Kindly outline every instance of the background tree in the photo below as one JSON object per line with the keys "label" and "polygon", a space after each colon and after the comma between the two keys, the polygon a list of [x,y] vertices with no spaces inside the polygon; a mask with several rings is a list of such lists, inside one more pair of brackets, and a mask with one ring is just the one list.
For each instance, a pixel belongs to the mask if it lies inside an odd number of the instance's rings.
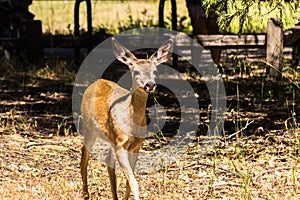
{"label": "background tree", "polygon": [[218,22],[221,32],[233,32],[241,34],[247,32],[265,32],[267,21],[270,17],[277,18],[282,25],[284,29],[294,26],[298,22],[300,21],[300,13],[299,0],[234,0],[202,0],[203,6],[206,8],[206,12],[209,12],[213,8],[218,16]]}

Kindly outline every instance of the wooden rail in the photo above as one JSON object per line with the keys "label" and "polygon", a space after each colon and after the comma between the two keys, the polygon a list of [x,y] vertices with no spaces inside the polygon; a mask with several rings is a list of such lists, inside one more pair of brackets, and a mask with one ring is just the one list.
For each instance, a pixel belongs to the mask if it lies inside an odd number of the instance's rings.
{"label": "wooden rail", "polygon": [[[281,71],[282,67],[283,46],[292,46],[295,50],[293,54],[294,65],[298,66],[300,58],[300,24],[289,30],[283,31],[279,24],[273,18],[268,21],[267,33],[265,34],[228,35],[198,35],[194,37],[204,48],[209,49],[219,48],[220,49],[261,49],[265,51],[266,56],[264,60],[277,69]],[[33,31],[29,38],[0,38],[0,42],[2,46],[7,46],[12,45],[17,48],[29,48],[27,44],[31,44],[35,41],[36,45],[30,45],[30,50],[32,57],[37,55],[42,52],[42,48],[56,47],[75,48],[86,48],[91,49],[104,40],[112,35],[91,35],[89,34],[77,36],[70,35],[70,36],[61,35],[49,36],[45,35],[40,39],[38,39],[37,35],[41,35],[41,26],[40,22],[35,24],[39,27],[37,31]],[[189,48],[189,44],[181,43],[179,40],[176,44],[177,48]],[[140,41],[139,36],[132,35],[132,42]],[[277,70],[270,69],[271,75],[277,76]],[[174,59],[174,64],[176,65],[176,59]],[[39,32],[39,34],[35,34],[35,32]],[[33,28],[27,28],[31,30]]]}
{"label": "wooden rail", "polygon": [[266,46],[266,36],[265,34],[251,35],[240,35],[242,36],[234,35],[223,35],[217,34],[219,35],[197,35],[195,36],[199,43],[205,48],[211,49],[216,48],[224,49],[239,48],[261,48]]}
{"label": "wooden rail", "polygon": [[[216,48],[221,49],[233,49],[262,48],[266,49],[266,56],[265,61],[275,68],[270,68],[270,74],[274,76],[279,75],[277,70],[281,70],[282,68],[283,46],[292,46],[295,50],[296,48],[300,49],[300,25],[288,30],[284,32],[281,27],[277,20],[273,19],[269,19],[267,29],[267,34],[239,35],[220,35],[222,34],[214,35],[200,35],[194,36],[202,46],[207,49],[212,49]],[[293,55],[293,60],[299,60],[294,64],[299,66],[300,51],[297,49]]]}

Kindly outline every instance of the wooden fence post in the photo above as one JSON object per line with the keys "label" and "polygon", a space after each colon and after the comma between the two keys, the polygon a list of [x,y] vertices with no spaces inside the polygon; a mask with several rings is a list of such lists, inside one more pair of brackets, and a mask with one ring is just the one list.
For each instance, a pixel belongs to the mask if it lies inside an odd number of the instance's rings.
{"label": "wooden fence post", "polygon": [[39,20],[35,20],[28,22],[26,25],[26,45],[27,53],[29,61],[34,62],[39,62],[40,60],[43,56],[43,52],[42,33],[42,22]]}
{"label": "wooden fence post", "polygon": [[266,59],[268,63],[272,65],[274,68],[270,67],[270,75],[273,76],[278,76],[279,74],[277,70],[281,71],[282,69],[282,65],[283,45],[283,31],[281,26],[278,20],[272,18],[268,20],[267,29],[267,47],[266,51],[267,57]]}

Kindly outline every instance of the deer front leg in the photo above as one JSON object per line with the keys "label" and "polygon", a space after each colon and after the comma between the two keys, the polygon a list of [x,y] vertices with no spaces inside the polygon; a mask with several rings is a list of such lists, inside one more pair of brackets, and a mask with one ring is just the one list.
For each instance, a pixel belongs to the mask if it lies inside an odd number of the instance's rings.
{"label": "deer front leg", "polygon": [[139,200],[139,192],[138,183],[134,176],[133,170],[129,161],[128,153],[126,150],[119,148],[120,149],[116,149],[116,156],[121,168],[123,171],[129,184],[131,190],[133,191],[134,197],[135,200]]}
{"label": "deer front leg", "polygon": [[[138,156],[138,153],[128,153],[128,157],[130,164],[131,167],[134,174],[134,172]],[[127,179],[126,186],[126,190],[124,200],[128,200],[129,199],[131,190],[130,185],[128,180]]]}
{"label": "deer front leg", "polygon": [[108,172],[110,180],[111,189],[113,197],[113,200],[118,200],[117,193],[116,175],[115,172],[115,159],[113,153],[113,149],[111,149],[108,154],[106,160]]}

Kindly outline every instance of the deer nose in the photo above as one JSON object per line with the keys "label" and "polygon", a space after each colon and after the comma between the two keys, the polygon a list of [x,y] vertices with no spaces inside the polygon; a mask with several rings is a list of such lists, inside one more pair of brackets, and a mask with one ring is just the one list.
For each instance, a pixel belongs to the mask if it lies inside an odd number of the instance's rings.
{"label": "deer nose", "polygon": [[149,93],[154,92],[156,88],[156,83],[154,81],[150,81],[146,83],[144,87],[144,90]]}

